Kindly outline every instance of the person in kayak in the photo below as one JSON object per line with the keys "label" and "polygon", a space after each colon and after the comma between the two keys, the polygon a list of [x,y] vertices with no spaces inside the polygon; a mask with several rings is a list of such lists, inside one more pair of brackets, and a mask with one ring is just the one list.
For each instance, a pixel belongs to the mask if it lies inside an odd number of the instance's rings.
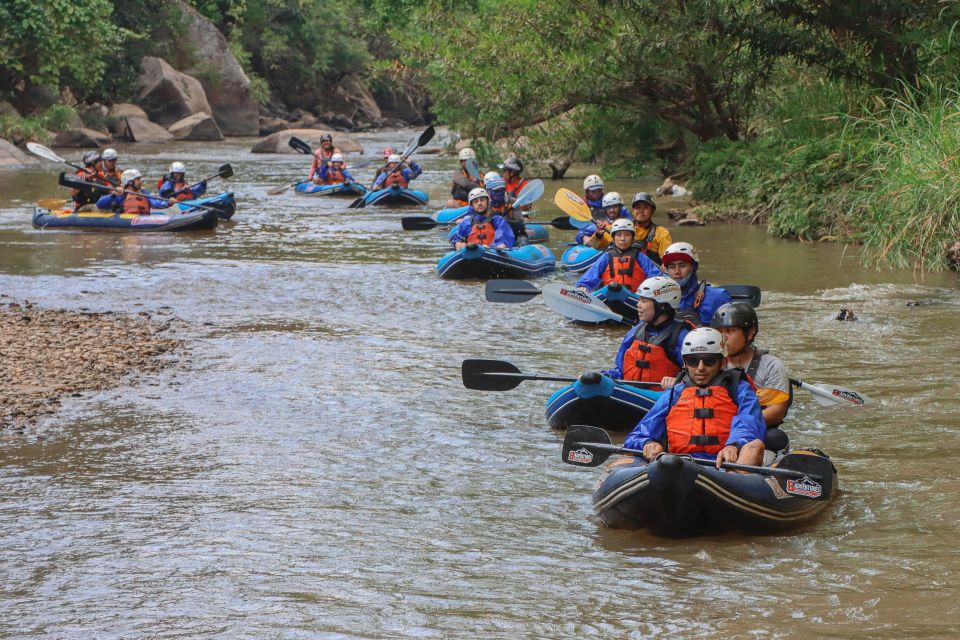
{"label": "person in kayak", "polygon": [[664,275],[653,261],[648,258],[634,243],[635,231],[633,222],[625,217],[613,222],[611,226],[613,245],[605,251],[578,280],[577,286],[591,291],[615,282],[620,284],[632,292],[636,292],[643,281],[650,277]]}
{"label": "person in kayak", "polygon": [[407,187],[410,182],[422,173],[422,169],[419,164],[414,161],[410,161],[408,167],[403,160],[402,156],[394,153],[389,156],[386,164],[383,170],[379,173],[374,181],[372,189],[385,188],[389,188],[394,186]]}
{"label": "person in kayak", "polygon": [[[88,151],[83,156],[83,167],[75,172],[76,177],[87,182],[109,185],[102,172],[101,159],[100,153],[96,151]],[[103,193],[92,186],[71,189],[71,196],[74,202],[74,211],[79,211],[82,207],[96,203],[98,199],[98,193]]]}
{"label": "person in kayak", "polygon": [[356,181],[346,168],[342,154],[338,153],[334,153],[327,164],[322,165],[314,180],[314,184],[323,184],[328,185],[335,184],[352,183]]}
{"label": "person in kayak", "polygon": [[679,283],[683,292],[680,307],[681,314],[699,326],[708,326],[717,308],[731,301],[730,295],[723,289],[698,280],[697,274],[699,263],[696,251],[690,243],[681,242],[671,244],[665,251],[662,258],[662,267],[666,274]]}
{"label": "person in kayak", "polygon": [[529,181],[521,176],[523,169],[523,165],[521,161],[515,157],[511,156],[506,159],[498,167],[501,171],[506,187],[507,202],[511,203],[516,200],[519,194],[527,185]]}
{"label": "person in kayak", "polygon": [[121,177],[122,173],[117,168],[118,152],[112,148],[107,148],[101,153],[102,165],[101,172],[106,181],[115,187],[121,185]]}
{"label": "person in kayak", "polygon": [[472,178],[467,170],[466,165],[469,160],[476,160],[476,152],[467,146],[459,151],[458,155],[459,161],[459,167],[453,171],[452,181],[451,196],[446,205],[449,208],[463,207],[469,203],[467,201],[470,190],[484,186],[483,179],[479,180]]}
{"label": "person in kayak", "polygon": [[656,210],[656,205],[651,195],[646,192],[639,192],[634,195],[631,205],[632,215],[637,231],[637,236],[635,241],[650,258],[659,265],[662,261],[662,256],[666,250],[673,242],[670,232],[664,227],[657,225],[653,222],[653,217]]}
{"label": "person in kayak", "polygon": [[206,191],[206,180],[195,185],[189,185],[186,180],[186,171],[185,166],[182,162],[176,161],[170,164],[168,173],[159,180],[157,185],[160,197],[178,202],[200,198]]}
{"label": "person in kayak", "polygon": [[312,163],[309,175],[306,182],[312,182],[322,166],[326,165],[335,153],[342,153],[340,149],[334,146],[332,135],[328,133],[321,134],[319,147],[314,150]]}
{"label": "person in kayak", "polygon": [[584,199],[591,211],[592,216],[596,219],[600,219],[603,212],[602,200],[604,195],[604,183],[601,177],[597,175],[590,175],[585,178],[583,183],[584,195]]}
{"label": "person in kayak", "polygon": [[150,214],[152,208],[165,209],[171,206],[171,202],[165,199],[157,198],[142,188],[142,173],[135,169],[128,169],[121,174],[121,187],[114,189],[112,193],[103,196],[97,201],[97,205],[100,209],[129,214],[146,215]]}
{"label": "person in kayak", "polygon": [[526,237],[525,222],[521,211],[514,211],[507,201],[506,184],[503,178],[495,172],[489,172],[482,178],[490,198],[490,208],[493,214],[502,216],[509,224],[514,234],[517,245],[526,244]]}
{"label": "person in kayak", "polygon": [[691,323],[675,319],[681,296],[681,290],[678,284],[666,276],[654,276],[643,281],[637,292],[640,298],[637,304],[639,323],[628,331],[617,352],[614,368],[601,372],[612,378],[648,382],[656,382],[661,385],[651,390],[659,391],[672,385],[682,366],[681,348],[683,340],[694,327]]}
{"label": "person in kayak", "polygon": [[590,246],[599,250],[605,250],[611,243],[610,227],[618,218],[630,219],[630,214],[623,205],[622,198],[618,192],[609,192],[604,195],[601,201],[603,213],[592,223],[579,230],[575,239],[577,244]]}
{"label": "person in kayak", "polygon": [[450,239],[455,249],[459,250],[469,244],[474,243],[496,249],[509,249],[515,246],[515,238],[511,226],[502,216],[494,214],[490,209],[490,198],[488,192],[483,188],[475,188],[468,195],[468,199],[471,210],[471,214],[459,223]]}
{"label": "person in kayak", "polygon": [[644,459],[652,460],[662,452],[690,455],[698,458],[715,459],[718,470],[724,461],[758,466],[763,460],[766,427],[754,386],[741,369],[723,370],[725,355],[722,336],[715,328],[703,327],[687,333],[681,350],[684,364],[679,383],[662,393],[654,405],[625,440],[624,447],[642,450]]}

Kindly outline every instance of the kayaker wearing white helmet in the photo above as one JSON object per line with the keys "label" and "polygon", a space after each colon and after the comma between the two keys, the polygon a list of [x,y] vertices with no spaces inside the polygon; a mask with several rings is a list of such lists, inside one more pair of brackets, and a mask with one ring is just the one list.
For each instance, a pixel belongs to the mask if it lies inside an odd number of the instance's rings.
{"label": "kayaker wearing white helmet", "polygon": [[469,193],[472,189],[485,186],[483,179],[474,179],[467,170],[467,163],[471,160],[476,161],[476,153],[472,148],[466,147],[458,151],[459,167],[453,171],[452,180],[451,197],[447,203],[447,208],[454,208],[466,205]]}
{"label": "kayaker wearing white helmet", "polygon": [[114,186],[119,186],[121,182],[121,172],[117,167],[118,154],[116,150],[112,148],[107,148],[101,153],[102,165],[101,173],[108,182]]}
{"label": "kayaker wearing white helmet", "polygon": [[468,195],[468,201],[471,208],[470,214],[459,223],[451,237],[451,241],[455,249],[459,250],[471,243],[486,246],[495,249],[509,249],[515,246],[515,237],[510,225],[503,217],[492,212],[490,208],[490,195],[484,188],[474,188]]}
{"label": "kayaker wearing white helmet", "polygon": [[682,366],[681,346],[684,338],[695,327],[689,323],[675,318],[681,295],[679,284],[664,276],[656,276],[644,280],[637,292],[640,297],[637,307],[639,323],[628,332],[621,344],[616,356],[614,368],[603,372],[612,378],[650,382],[656,382],[660,384],[655,390],[672,385]]}
{"label": "kayaker wearing white helmet", "polygon": [[171,201],[154,197],[142,187],[142,173],[136,169],[127,169],[121,175],[121,185],[111,193],[103,196],[97,201],[97,205],[100,209],[129,214],[144,215],[150,214],[152,208],[161,209],[169,208]]}
{"label": "kayaker wearing white helmet", "polygon": [[335,184],[352,183],[356,181],[346,168],[343,155],[339,153],[334,153],[330,158],[329,162],[321,166],[316,178],[313,180],[317,184]]}
{"label": "kayaker wearing white helmet", "polygon": [[700,326],[709,326],[715,312],[721,305],[731,302],[731,297],[724,289],[710,285],[705,281],[700,281],[697,274],[699,263],[698,255],[691,243],[679,242],[668,246],[662,257],[662,268],[665,273],[679,283],[683,292],[680,307],[681,312],[686,312],[686,317]]}
{"label": "kayaker wearing white helmet", "polygon": [[577,286],[593,291],[603,286],[618,283],[630,291],[635,292],[643,281],[650,277],[663,275],[655,263],[651,260],[634,244],[635,230],[632,221],[626,218],[620,218],[613,222],[610,229],[612,233],[613,246],[609,247],[578,280]]}
{"label": "kayaker wearing white helmet", "polygon": [[652,408],[625,440],[624,447],[643,450],[644,458],[651,460],[664,451],[717,461],[717,468],[725,461],[758,466],[763,462],[765,427],[758,399],[753,386],[740,369],[723,370],[725,351],[721,334],[715,329],[704,327],[689,332],[683,340],[682,353],[684,368],[680,382],[663,393]]}
{"label": "kayaker wearing white helmet", "polygon": [[171,199],[175,201],[182,201],[194,199],[201,197],[206,191],[206,180],[195,185],[188,184],[186,180],[186,166],[181,162],[175,160],[170,166],[167,174],[160,179],[157,184],[159,193],[161,197]]}
{"label": "kayaker wearing white helmet", "polygon": [[617,219],[630,219],[630,214],[623,205],[622,198],[618,192],[608,192],[601,199],[602,208],[599,214],[594,214],[594,222],[581,229],[574,240],[579,244],[587,245],[600,250],[607,248],[611,244],[610,227]]}
{"label": "kayaker wearing white helmet", "polygon": [[423,172],[419,164],[413,161],[405,162],[403,158],[400,154],[393,153],[387,158],[387,162],[384,168],[375,179],[373,185],[372,189],[385,188],[389,188],[394,186],[407,187],[410,182]]}
{"label": "kayaker wearing white helmet", "polygon": [[637,231],[635,242],[644,250],[651,259],[660,264],[664,253],[673,242],[670,232],[664,227],[657,225],[653,222],[653,217],[656,210],[656,205],[651,195],[646,192],[638,192],[633,196],[631,204],[632,215]]}
{"label": "kayaker wearing white helmet", "polygon": [[590,208],[594,218],[599,218],[603,210],[602,199],[604,195],[604,182],[600,176],[594,174],[586,177],[583,182],[584,195],[584,199]]}
{"label": "kayaker wearing white helmet", "polygon": [[510,225],[518,245],[526,243],[526,236],[525,223],[522,211],[514,211],[507,202],[506,181],[496,172],[491,171],[484,175],[483,180],[487,191],[490,197],[490,208],[492,212],[503,217]]}
{"label": "kayaker wearing white helmet", "polygon": [[342,153],[340,149],[335,147],[333,143],[333,136],[329,133],[323,133],[320,138],[320,144],[313,152],[312,165],[307,179],[308,183],[313,181],[319,172],[321,167],[327,164],[335,153]]}

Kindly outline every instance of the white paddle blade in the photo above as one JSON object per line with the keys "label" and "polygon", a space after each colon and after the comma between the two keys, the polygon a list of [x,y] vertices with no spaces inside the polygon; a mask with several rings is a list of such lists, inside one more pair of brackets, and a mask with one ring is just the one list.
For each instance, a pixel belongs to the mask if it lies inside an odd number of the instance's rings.
{"label": "white paddle blade", "polygon": [[514,207],[525,206],[533,203],[543,196],[545,188],[541,179],[536,179],[529,182],[520,192],[517,199],[514,203]]}
{"label": "white paddle blade", "polygon": [[864,394],[854,390],[833,385],[823,384],[812,384],[803,382],[800,387],[811,392],[819,405],[826,407],[845,406],[854,406],[861,407],[874,403],[874,400]]}
{"label": "white paddle blade", "polygon": [[65,159],[61,157],[47,147],[35,142],[27,142],[26,145],[27,149],[36,156],[55,162],[65,162]]}
{"label": "white paddle blade", "polygon": [[598,322],[609,320],[629,323],[620,315],[615,313],[588,292],[570,285],[559,283],[549,283],[542,288],[542,296],[547,307],[568,318],[584,322]]}

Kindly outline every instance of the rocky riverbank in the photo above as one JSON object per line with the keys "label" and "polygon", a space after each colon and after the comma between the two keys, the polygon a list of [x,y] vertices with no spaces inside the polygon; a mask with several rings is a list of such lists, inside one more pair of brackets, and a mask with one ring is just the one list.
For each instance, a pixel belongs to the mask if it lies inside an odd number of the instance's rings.
{"label": "rocky riverbank", "polygon": [[152,374],[176,362],[175,354],[183,342],[169,335],[173,319],[154,320],[144,311],[137,317],[113,313],[43,309],[26,301],[16,302],[0,293],[0,427],[20,428],[35,423],[41,416],[55,412],[64,398],[117,386],[132,374]]}

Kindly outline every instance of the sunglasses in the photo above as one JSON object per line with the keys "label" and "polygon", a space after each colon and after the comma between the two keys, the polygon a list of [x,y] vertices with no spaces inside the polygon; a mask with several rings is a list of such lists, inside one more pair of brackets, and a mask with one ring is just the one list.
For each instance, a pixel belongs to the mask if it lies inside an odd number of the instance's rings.
{"label": "sunglasses", "polygon": [[697,368],[702,363],[708,367],[712,367],[719,364],[722,356],[718,354],[706,354],[704,355],[687,355],[683,357],[683,361],[686,366],[690,368]]}

